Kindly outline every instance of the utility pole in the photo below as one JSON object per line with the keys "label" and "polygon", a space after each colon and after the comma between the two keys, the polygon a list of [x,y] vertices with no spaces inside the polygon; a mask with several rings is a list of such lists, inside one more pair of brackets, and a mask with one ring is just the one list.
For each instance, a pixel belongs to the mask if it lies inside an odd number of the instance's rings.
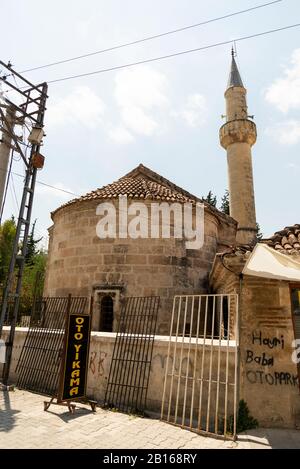
{"label": "utility pole", "polygon": [[[18,138],[14,133],[12,125],[8,122],[0,105],[0,126],[2,121],[2,131],[5,125],[8,129],[9,134],[15,144],[16,150],[20,153],[26,168],[22,197],[13,247],[6,284],[3,296],[0,319],[0,338],[1,338],[4,321],[8,313],[9,299],[13,305],[9,337],[6,343],[6,358],[3,370],[2,384],[9,390],[8,384],[14,338],[19,309],[23,274],[24,270],[33,202],[37,171],[43,167],[44,158],[40,153],[40,148],[44,134],[43,129],[47,95],[47,83],[43,83],[38,85],[34,85],[18,73],[12,69],[11,64],[7,65],[0,60],[0,66],[8,70],[8,74],[0,77],[8,89],[12,89],[18,93],[18,99],[13,103],[6,97],[3,98],[6,106],[7,104],[13,107],[19,121],[26,123],[26,128],[30,130],[27,138],[28,144],[31,148],[29,157],[27,158],[18,142]],[[15,79],[21,81],[19,86],[14,85],[8,78],[13,75]]]}
{"label": "utility pole", "polygon": [[15,122],[15,111],[13,107],[9,106],[6,109],[6,119],[8,123],[8,128],[4,122],[2,133],[2,137],[0,145],[0,224],[1,222],[1,216],[4,203],[4,197],[8,172],[10,152],[12,148],[12,139],[9,128],[13,130]]}

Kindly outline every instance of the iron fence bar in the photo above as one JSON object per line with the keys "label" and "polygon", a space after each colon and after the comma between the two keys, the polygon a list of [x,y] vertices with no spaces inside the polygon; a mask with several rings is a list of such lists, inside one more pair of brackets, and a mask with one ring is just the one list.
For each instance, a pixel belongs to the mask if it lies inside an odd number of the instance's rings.
{"label": "iron fence bar", "polygon": [[[133,323],[131,339],[132,339],[130,344],[131,348],[131,354],[133,361],[129,370],[127,377],[127,382],[128,388],[125,388],[124,400],[128,402],[128,408],[133,405],[134,399],[134,394],[137,392],[135,384],[135,378],[137,377],[139,364],[140,364],[140,349],[141,341],[139,336],[141,329],[143,314],[137,314],[135,318],[133,318]],[[141,298],[137,304],[138,313],[141,305],[143,306],[142,311],[144,310],[145,304],[145,298]],[[136,366],[133,365],[134,362]],[[128,396],[126,395],[128,391]]]}
{"label": "iron fence bar", "polygon": [[[236,294],[222,294],[213,295],[179,295],[174,298],[167,359],[173,357],[173,365],[170,370],[167,362],[163,392],[161,415],[166,421],[182,428],[187,428],[198,433],[218,437],[236,439],[236,426],[238,383],[238,345],[239,341],[238,324],[238,298]],[[195,400],[195,389],[199,382],[199,391],[198,423],[196,427],[193,417]],[[233,430],[232,435],[227,435],[229,409],[231,409],[233,403]],[[186,422],[187,405],[191,405],[188,424]],[[180,337],[178,325],[183,328],[181,339],[180,350],[178,348]],[[168,397],[168,416],[165,419],[165,405]],[[235,336],[233,341],[231,326],[235,323]],[[178,379],[175,393],[173,393],[172,383]],[[229,310],[226,317],[224,310],[225,300]],[[194,371],[190,362],[191,355],[194,355]],[[185,331],[188,320],[191,324],[189,332]],[[195,332],[195,315],[198,307],[197,324]],[[187,361],[186,370],[182,369],[185,359]],[[174,331],[175,314],[177,318],[177,325]],[[202,357],[198,359],[198,353],[201,349]],[[184,384],[183,392],[181,392],[181,380]],[[177,420],[182,409],[181,420]],[[197,370],[197,360],[201,366]],[[184,359],[182,353],[183,347],[185,351]],[[206,407],[206,413],[204,418],[204,407]],[[224,422],[220,421],[224,415]],[[204,326],[202,315],[204,313]],[[174,396],[176,401],[173,406]],[[179,358],[179,364],[175,361]],[[172,419],[170,411],[172,407]],[[199,351],[199,342],[201,346]]]}
{"label": "iron fence bar", "polygon": [[[120,384],[122,380],[122,374],[124,375],[123,365],[123,361],[126,351],[126,347],[127,343],[126,338],[126,333],[125,331],[124,335],[120,334],[118,338],[120,342],[121,347],[119,351],[119,355],[114,359],[117,360],[117,371],[113,379],[115,384],[114,389],[113,401],[117,408],[120,407],[119,396],[121,389]],[[128,333],[130,329],[132,316],[127,316],[127,315],[123,317],[124,323],[124,329]],[[129,306],[127,310],[127,314],[132,310],[129,308],[135,307],[135,298],[131,298],[133,299],[128,303]],[[133,303],[133,306],[130,304]]]}
{"label": "iron fence bar", "polygon": [[179,393],[181,382],[181,374],[182,366],[183,354],[184,342],[186,323],[187,310],[189,298],[186,298],[184,312],[184,317],[183,326],[182,337],[180,354],[179,369],[179,376],[177,384],[177,392],[175,408],[175,412],[174,421],[177,422],[178,411]]}
{"label": "iron fence bar", "polygon": [[164,413],[164,407],[166,391],[167,386],[168,372],[170,354],[171,344],[171,340],[173,328],[174,318],[176,300],[176,296],[173,301],[172,310],[171,323],[169,340],[166,364],[166,369],[164,382],[162,398],[161,415],[161,419],[163,419]]}
{"label": "iron fence bar", "polygon": [[[135,323],[136,329],[135,327],[136,336],[133,341],[134,353],[134,357],[133,359],[136,364],[134,368],[132,363],[132,368],[130,371],[130,377],[129,386],[130,384],[128,400],[130,406],[130,398],[132,406],[133,405],[136,392],[136,397],[138,397],[138,392],[137,388],[140,384],[140,372],[139,367],[142,361],[141,353],[141,349],[143,340],[143,335],[144,331],[141,326],[145,324],[144,318],[144,314],[142,313],[136,319]],[[148,306],[148,298],[144,297],[139,302],[143,304],[141,309],[143,313]],[[146,302],[146,308],[144,307]],[[137,398],[136,400],[136,406],[137,404]]]}
{"label": "iron fence bar", "polygon": [[[159,296],[157,299],[156,297],[154,308],[155,308],[154,317],[154,322],[152,330],[152,340],[150,348],[150,357],[148,370],[148,374],[146,383],[145,400],[145,405],[146,407],[148,389],[151,370],[151,366],[153,351],[155,336],[156,329],[157,325],[158,311],[160,301]],[[151,326],[152,328],[152,323]]]}
{"label": "iron fence bar", "polygon": [[[147,297],[143,297],[139,303],[140,308],[138,308],[138,316],[136,319],[137,334],[133,341],[134,357],[136,363],[136,367],[133,367],[129,385],[129,397],[132,391],[131,405],[134,405],[134,401],[137,403],[138,396],[140,391],[143,393],[143,384],[144,384],[141,380],[142,370],[144,363],[143,361],[142,350],[143,345],[148,337],[144,332],[144,327],[146,323],[147,317],[147,310],[149,301],[152,301]],[[139,409],[137,408],[134,410],[139,411]],[[130,404],[130,400],[128,397],[128,401]]]}
{"label": "iron fence bar", "polygon": [[[57,298],[50,298],[48,310],[49,320],[45,327],[41,329],[38,327],[32,332],[34,332],[31,336],[35,350],[40,344],[47,343],[52,347],[57,347],[57,344],[60,340],[60,332],[55,331],[57,326],[55,325],[58,319],[55,312],[52,312],[56,305],[64,312],[65,304],[65,299]],[[47,350],[46,351],[45,355],[39,354],[37,362],[31,373],[30,378],[31,382],[33,383],[39,379],[39,367],[42,362],[48,365],[46,369],[42,380],[40,380],[40,385],[39,390],[46,393],[49,389],[49,376],[53,371],[53,354]],[[31,354],[28,354],[28,360],[34,360],[34,349]],[[26,378],[25,374],[24,378]]]}
{"label": "iron fence bar", "polygon": [[190,423],[190,428],[192,428],[193,418],[194,395],[195,391],[195,384],[196,376],[197,362],[198,350],[199,330],[201,314],[202,298],[202,297],[198,296],[198,309],[197,316],[196,337],[196,341],[194,359],[194,369],[193,378],[192,391],[191,402]]}
{"label": "iron fence bar", "polygon": [[205,310],[204,327],[204,338],[202,348],[202,356],[201,377],[200,389],[199,398],[199,405],[198,424],[198,431],[201,427],[202,407],[202,400],[203,386],[204,366],[205,350],[206,340],[207,322],[208,302],[208,295],[206,298]]}
{"label": "iron fence bar", "polygon": [[238,401],[239,385],[239,381],[240,351],[239,349],[240,345],[240,339],[239,335],[240,331],[240,318],[239,301],[239,297],[237,294],[235,297],[235,310],[236,314],[235,331],[236,346],[235,351],[235,359],[234,380],[235,384],[234,393],[234,412],[233,433],[234,439],[236,439],[237,429]]}
{"label": "iron fence bar", "polygon": [[189,367],[190,359],[191,341],[191,337],[193,326],[194,301],[195,299],[193,296],[192,298],[191,315],[190,322],[190,326],[189,341],[187,359],[187,363],[185,380],[184,399],[183,404],[182,421],[182,425],[186,424],[185,423],[185,419],[186,401],[187,396],[188,378]]}
{"label": "iron fence bar", "polygon": [[177,338],[178,338],[179,324],[181,308],[181,304],[182,298],[180,295],[178,305],[177,322],[176,333],[176,337],[174,345],[173,361],[172,366],[172,371],[170,387],[170,395],[168,409],[168,414],[167,419],[169,422],[170,418],[170,415],[172,399],[173,383],[175,367],[176,358]]}
{"label": "iron fence bar", "polygon": [[[124,340],[124,346],[125,354],[124,356],[132,358],[132,354],[131,345],[134,339],[134,327],[136,323],[136,312],[138,308],[139,303],[140,299],[134,298],[133,303],[132,309],[129,310],[129,314],[126,319],[127,321],[127,327],[125,330],[128,332],[122,336],[122,340]],[[125,397],[123,393],[126,393],[128,384],[128,362],[124,363],[123,358],[119,358],[121,365],[121,372],[118,384],[118,391],[120,395],[119,399],[120,403],[120,407],[124,412],[128,411],[129,403],[127,408],[126,404]]]}
{"label": "iron fence bar", "polygon": [[145,395],[144,394],[146,389],[145,382],[147,374],[147,369],[150,369],[149,359],[149,347],[153,340],[152,333],[152,324],[154,317],[154,306],[155,298],[149,297],[146,303],[145,319],[143,323],[143,328],[144,338],[141,342],[140,346],[141,358],[141,364],[139,372],[139,383],[141,383],[144,389],[140,390],[141,392],[137,392],[136,399],[136,405],[138,409],[140,401],[140,408],[145,407],[146,405]]}
{"label": "iron fence bar", "polygon": [[209,375],[208,396],[207,404],[206,425],[206,431],[210,430],[209,429],[210,406],[211,394],[211,386],[212,372],[213,352],[213,346],[214,330],[215,310],[215,302],[216,298],[214,296],[213,299],[213,311],[211,329],[211,341],[210,360]]}
{"label": "iron fence bar", "polygon": [[218,423],[219,403],[219,393],[220,371],[221,351],[221,344],[222,328],[223,308],[223,298],[225,297],[221,296],[223,297],[219,297],[220,301],[219,323],[219,341],[218,354],[217,375],[217,384],[216,399],[215,420],[215,433],[218,433]]}
{"label": "iron fence bar", "polygon": [[[113,404],[124,412],[134,410],[142,411],[146,404],[146,397],[148,383],[147,378],[147,371],[150,368],[152,355],[149,354],[149,343],[154,340],[154,335],[152,335],[152,326],[154,314],[154,307],[157,303],[150,297],[131,297],[126,300],[120,316],[118,331],[116,338],[110,369],[108,383],[106,391],[105,400],[108,404]],[[149,322],[151,322],[150,331],[149,328]]]}
{"label": "iron fence bar", "polygon": [[[18,372],[19,366],[20,362],[21,363],[23,356],[24,351],[28,341],[29,341],[29,337],[30,337],[28,333],[27,332],[25,339],[20,355],[16,368],[16,372]],[[30,326],[29,324],[29,328],[30,330]]]}
{"label": "iron fence bar", "polygon": [[[59,332],[55,331],[57,326],[56,324],[59,319],[53,312],[49,319],[48,328],[41,331],[37,328],[37,339],[39,344],[47,343],[53,347],[57,345],[57,341],[59,341]],[[33,383],[39,378],[39,374],[37,369],[41,363],[46,363],[50,366],[46,368],[43,381],[41,382],[40,389],[46,392],[49,388],[49,383],[51,374],[53,371],[53,355],[48,349],[44,355],[39,354],[38,358],[37,367],[33,371],[31,378]],[[61,307],[64,311],[64,306],[65,301],[63,299],[61,303],[59,299],[57,302]],[[50,299],[50,307],[52,303],[56,304],[55,299]],[[51,308],[50,310],[50,316],[51,314]]]}
{"label": "iron fence bar", "polygon": [[[199,378],[195,380],[201,383],[201,381],[209,383],[209,382],[217,384],[218,382],[218,381],[213,379],[211,380],[204,378],[203,380],[200,378]],[[228,386],[235,386],[235,383],[233,382],[228,382]],[[227,384],[226,383],[225,381],[221,381],[220,379],[219,383],[223,385]],[[174,376],[174,377],[178,377],[179,375],[175,373]],[[193,377],[188,377],[188,379],[193,380]],[[171,376],[171,374],[167,375],[170,376]]]}
{"label": "iron fence bar", "polygon": [[[40,330],[37,327],[36,334],[36,338],[37,342],[35,345],[35,347],[39,346],[45,342],[49,345],[53,347],[53,337],[55,333],[49,334],[53,329],[51,321],[55,321],[55,316],[53,316],[50,320],[49,324],[48,329]],[[32,371],[31,378],[33,384],[39,376],[38,370],[41,363],[51,363],[50,356],[51,358],[51,354],[48,350],[44,355],[40,354],[38,355],[38,359],[35,367]],[[45,380],[47,383],[48,374],[45,373],[43,382],[44,386],[43,387],[41,382],[39,389],[47,389],[47,385],[45,384]],[[34,341],[34,336],[33,339]]]}
{"label": "iron fence bar", "polygon": [[119,350],[121,346],[121,341],[117,339],[119,338],[120,332],[123,326],[123,321],[124,313],[128,307],[128,303],[127,298],[122,306],[116,337],[114,344],[112,356],[111,366],[110,367],[107,386],[105,396],[105,404],[110,405],[114,402],[108,402],[108,398],[110,395],[113,400],[115,385],[112,381],[113,377],[115,374],[116,367],[118,367],[119,363],[115,357],[119,357]]}
{"label": "iron fence bar", "polygon": [[136,405],[138,409],[140,403],[140,408],[145,407],[146,403],[145,396],[144,394],[146,389],[145,382],[147,374],[147,369],[151,369],[150,368],[149,360],[147,360],[149,352],[149,347],[153,340],[152,333],[152,324],[154,317],[154,308],[155,298],[150,296],[147,301],[145,311],[145,321],[143,322],[144,332],[144,340],[141,341],[141,364],[139,372],[139,381],[142,385],[143,389],[138,391],[136,397]]}
{"label": "iron fence bar", "polygon": [[229,361],[229,345],[230,329],[230,325],[231,305],[231,301],[230,303],[230,307],[228,308],[227,329],[227,340],[226,361],[226,365],[225,386],[225,402],[224,429],[224,436],[226,435],[227,431],[227,421],[228,401],[228,381]]}
{"label": "iron fence bar", "polygon": [[[122,398],[124,387],[126,391],[127,382],[124,384],[124,378],[127,377],[128,362],[126,362],[124,368],[124,363],[123,358],[119,358],[121,366],[120,369],[120,375],[117,381],[117,386],[118,384],[117,391],[116,400],[117,406],[120,410],[124,410],[124,400],[122,403]],[[124,352],[125,352],[124,356],[128,355],[130,350],[129,348],[131,344],[133,335],[132,332],[135,321],[135,313],[138,307],[139,300],[135,297],[134,304],[134,313],[126,318],[128,322],[128,333],[124,334],[121,338],[124,343]]]}
{"label": "iron fence bar", "polygon": [[[32,357],[33,351],[39,344],[39,335],[34,333],[38,331],[38,327],[31,327],[28,331],[22,351],[23,352],[20,357],[17,367],[17,370],[21,369],[18,378],[18,386],[23,383],[23,380],[26,375],[27,370],[32,368],[32,363],[33,361]],[[24,355],[24,360],[23,358]]]}

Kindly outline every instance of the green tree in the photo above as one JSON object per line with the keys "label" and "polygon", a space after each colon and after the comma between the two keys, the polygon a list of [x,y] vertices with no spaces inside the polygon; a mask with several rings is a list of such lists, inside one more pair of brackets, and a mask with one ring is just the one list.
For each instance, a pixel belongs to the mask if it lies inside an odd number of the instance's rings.
{"label": "green tree", "polygon": [[256,225],[257,231],[256,238],[258,242],[262,240],[261,239],[263,238],[263,232],[262,234],[260,226],[257,222]]}
{"label": "green tree", "polygon": [[14,240],[16,233],[16,225],[14,217],[12,215],[11,219],[5,221],[0,227],[0,287],[4,288],[3,287],[5,283],[9,267],[13,246]]}
{"label": "green tree", "polygon": [[32,228],[30,233],[28,237],[27,247],[26,258],[25,260],[26,264],[31,265],[34,263],[35,256],[37,255],[38,251],[37,244],[41,241],[42,237],[38,239],[35,239],[35,231],[36,219],[32,225]]}
{"label": "green tree", "polygon": [[[26,257],[23,275],[19,315],[29,315],[31,310],[32,303],[35,296],[41,296],[43,292],[44,277],[47,257],[47,254],[43,251],[38,249],[37,245],[40,239],[35,239],[34,235],[36,222],[34,222],[28,240],[28,249]],[[0,227],[0,298],[1,298],[6,282],[12,251],[14,241],[16,233],[16,224],[13,217],[10,219],[5,221]],[[15,277],[14,284],[16,281]]]}
{"label": "green tree", "polygon": [[[246,430],[251,429],[257,428],[259,425],[257,420],[253,418],[250,412],[246,402],[244,400],[240,400],[239,403],[236,428],[237,433],[239,433]],[[230,416],[227,428],[228,428],[229,433],[233,433],[233,424],[234,420],[233,416]]]}
{"label": "green tree", "polygon": [[229,197],[229,191],[226,189],[224,194],[221,200],[221,203],[220,210],[224,213],[229,215],[230,214]]}
{"label": "green tree", "polygon": [[215,207],[216,207],[217,201],[217,197],[213,194],[211,190],[207,193],[209,194],[205,197],[202,197],[203,201],[205,201],[211,205]]}
{"label": "green tree", "polygon": [[44,282],[45,268],[46,270],[47,254],[43,251],[38,251],[35,255],[30,264],[26,264],[24,270],[23,276],[21,297],[20,306],[21,314],[30,314],[31,307],[34,299],[42,296],[43,292]]}

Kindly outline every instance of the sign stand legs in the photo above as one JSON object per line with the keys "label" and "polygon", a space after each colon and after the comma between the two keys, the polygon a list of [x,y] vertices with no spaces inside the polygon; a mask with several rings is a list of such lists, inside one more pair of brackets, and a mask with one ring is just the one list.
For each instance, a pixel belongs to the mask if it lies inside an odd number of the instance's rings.
{"label": "sign stand legs", "polygon": [[[49,409],[50,405],[56,405],[67,406],[68,408],[70,413],[74,414],[75,412],[76,407],[76,403],[72,403],[71,401],[62,401],[58,402],[56,397],[52,397],[50,401],[44,401],[44,411],[46,411]],[[75,401],[77,402],[85,404],[89,404],[91,407],[92,412],[96,412],[96,407],[97,403],[98,402],[87,399],[82,399]],[[53,402],[55,398],[57,402]]]}

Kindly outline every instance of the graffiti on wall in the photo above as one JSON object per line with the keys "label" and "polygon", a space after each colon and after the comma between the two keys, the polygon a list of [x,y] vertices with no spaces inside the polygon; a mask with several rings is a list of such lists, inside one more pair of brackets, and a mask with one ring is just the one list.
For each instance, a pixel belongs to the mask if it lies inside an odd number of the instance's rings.
{"label": "graffiti on wall", "polygon": [[[251,342],[254,347],[255,345],[255,351],[250,348],[245,351],[245,363],[247,366],[251,364],[252,365],[251,369],[246,369],[246,377],[248,382],[252,384],[284,385],[298,386],[298,376],[284,371],[275,371],[273,368],[275,364],[275,358],[272,353],[272,350],[284,350],[285,346],[284,335],[270,337],[263,335],[262,331],[252,331]],[[253,369],[253,365],[257,365],[269,368],[265,371]]]}
{"label": "graffiti on wall", "polygon": [[90,369],[92,374],[95,375],[96,373],[100,377],[104,375],[104,363],[107,356],[106,352],[100,350],[99,352],[95,351],[90,352],[89,369]]}
{"label": "graffiti on wall", "polygon": [[[186,373],[188,366],[189,373],[193,373],[193,363],[191,359],[186,357],[181,357],[183,358],[176,357],[175,362],[176,363],[173,363],[173,357],[169,355],[169,361],[168,365],[169,369],[172,369],[174,364],[174,369],[174,370],[178,372],[180,368],[183,374]],[[167,363],[168,355],[166,354],[156,353],[158,354],[154,355],[152,360],[151,367],[151,371],[158,366],[164,371]]]}

